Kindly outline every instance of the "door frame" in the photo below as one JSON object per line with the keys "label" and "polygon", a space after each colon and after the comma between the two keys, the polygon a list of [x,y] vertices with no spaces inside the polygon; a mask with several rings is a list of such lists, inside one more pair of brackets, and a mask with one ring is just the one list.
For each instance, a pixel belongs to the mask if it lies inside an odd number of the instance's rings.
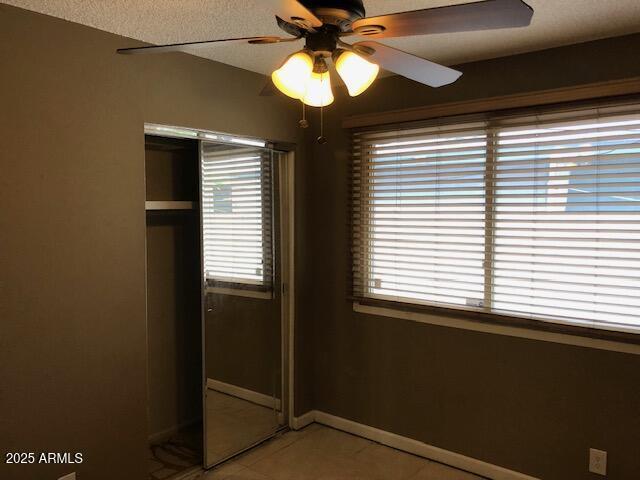
{"label": "door frame", "polygon": [[286,399],[286,406],[284,412],[286,416],[286,426],[290,428],[293,424],[295,400],[295,273],[295,151],[290,150],[279,157],[282,159],[279,168],[280,218],[282,297],[282,302],[286,308],[281,308],[282,322],[282,378],[287,380],[283,382],[283,400]]}

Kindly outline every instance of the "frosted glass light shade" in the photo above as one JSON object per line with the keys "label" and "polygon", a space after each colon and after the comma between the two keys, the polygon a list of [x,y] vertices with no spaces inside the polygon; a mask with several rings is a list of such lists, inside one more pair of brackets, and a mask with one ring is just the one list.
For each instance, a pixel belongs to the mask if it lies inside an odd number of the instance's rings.
{"label": "frosted glass light shade", "polygon": [[306,92],[309,80],[313,71],[313,60],[312,56],[305,52],[301,51],[289,57],[282,67],[272,73],[272,80],[275,86],[284,94],[295,99],[302,99]]}
{"label": "frosted glass light shade", "polygon": [[313,72],[307,85],[307,89],[302,101],[307,105],[315,107],[321,107],[329,105],[334,102],[334,98],[331,87],[331,82],[329,72],[319,73]]}
{"label": "frosted glass light shade", "polygon": [[346,85],[350,96],[355,97],[367,90],[377,77],[379,70],[379,66],[366,60],[358,54],[349,51],[345,51],[339,55],[335,64],[336,69]]}

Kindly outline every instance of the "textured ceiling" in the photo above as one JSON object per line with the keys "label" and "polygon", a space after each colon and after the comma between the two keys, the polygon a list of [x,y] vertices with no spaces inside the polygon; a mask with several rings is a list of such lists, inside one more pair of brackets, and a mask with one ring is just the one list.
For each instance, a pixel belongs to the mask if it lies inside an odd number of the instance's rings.
{"label": "textured ceiling", "polygon": [[[284,34],[277,27],[267,0],[0,0],[4,3],[65,19],[154,44],[171,43],[257,35]],[[532,25],[525,28],[465,33],[443,34],[382,40],[383,42],[431,60],[449,65],[531,51],[640,31],[640,0],[526,0],[535,10]],[[198,55],[249,70],[266,74],[278,66],[287,54],[302,47],[302,42],[276,45],[218,45],[197,50]],[[369,16],[395,12],[464,3],[459,0],[363,0]]]}

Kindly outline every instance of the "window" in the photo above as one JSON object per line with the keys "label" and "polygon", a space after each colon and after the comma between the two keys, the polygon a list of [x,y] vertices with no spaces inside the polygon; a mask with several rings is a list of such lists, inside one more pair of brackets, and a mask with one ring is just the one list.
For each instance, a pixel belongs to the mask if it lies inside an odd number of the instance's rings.
{"label": "window", "polygon": [[209,287],[231,287],[266,291],[272,288],[272,263],[271,172],[271,151],[263,148],[241,147],[202,142],[203,245],[206,282]]}
{"label": "window", "polygon": [[354,296],[361,301],[369,299],[460,308],[621,331],[640,331],[640,106],[622,106],[529,116],[487,117],[477,122],[449,123],[420,128],[354,133],[353,233],[352,242]]}

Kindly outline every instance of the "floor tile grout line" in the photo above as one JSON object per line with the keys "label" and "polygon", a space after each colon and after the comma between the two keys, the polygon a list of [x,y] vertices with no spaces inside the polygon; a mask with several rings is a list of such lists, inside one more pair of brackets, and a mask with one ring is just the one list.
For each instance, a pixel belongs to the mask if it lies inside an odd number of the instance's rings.
{"label": "floor tile grout line", "polygon": [[[263,457],[258,458],[256,461],[250,464],[246,464],[242,463],[242,459],[244,455],[248,455],[257,450],[250,450],[239,456],[235,461],[239,464],[247,468],[248,468],[265,459],[289,447],[298,442],[308,434],[305,434],[294,440],[290,443],[285,444],[273,451]],[[296,431],[289,430],[280,434],[275,437],[268,440],[258,447],[257,448],[267,447],[270,443],[272,445],[275,443],[271,443],[283,438],[287,435]]]}
{"label": "floor tile grout line", "polygon": [[[234,461],[239,469],[219,477],[222,480],[253,478],[265,480],[279,480],[282,473],[287,478],[328,479],[327,475],[318,477],[318,470],[312,470],[298,477],[290,475],[295,472],[304,471],[304,450],[292,454],[296,456],[294,463],[290,459],[292,455],[285,451],[291,449],[302,441],[308,442],[303,448],[314,452],[315,463],[319,458],[331,462],[340,462],[345,458],[353,461],[345,464],[349,472],[352,467],[356,473],[355,479],[380,480],[391,478],[395,480],[418,480],[432,477],[428,469],[437,464],[451,480],[482,480],[482,478],[469,473],[387,445],[324,425],[314,423],[299,431],[287,431],[270,441],[276,441],[290,435],[295,435],[295,438],[262,456],[250,464],[243,464],[234,460],[226,465],[233,465]],[[397,468],[402,464],[402,472],[389,476],[389,468]],[[369,448],[379,448],[384,459],[378,462],[379,457],[376,449],[361,456]],[[409,463],[420,461],[417,465],[411,466],[406,465],[407,458],[414,458]],[[205,471],[200,477],[191,480],[206,480],[208,476]],[[267,448],[268,442],[266,442],[252,451]],[[323,434],[322,431],[334,431],[338,436]],[[341,439],[352,439],[343,444]],[[350,450],[353,444],[358,445],[356,449]],[[266,465],[258,466],[264,460]],[[341,479],[352,477],[340,476]],[[314,434],[319,436],[314,440]],[[269,461],[274,462],[269,466]],[[274,459],[274,455],[280,458]],[[386,455],[390,455],[387,460]]]}
{"label": "floor tile grout line", "polygon": [[[422,456],[414,453],[402,450],[393,446],[387,445],[383,443],[368,439],[352,433],[344,431],[334,427],[328,425],[320,424],[324,428],[331,429],[342,433],[348,435],[358,438],[362,438],[372,443],[372,444],[381,446],[395,451],[404,454],[409,455],[416,458],[421,459],[427,462],[437,464],[453,470],[462,472],[466,474],[473,475],[482,480],[490,480],[490,479],[476,475],[471,472],[454,467]],[[318,422],[315,422],[310,425],[316,424]],[[426,464],[423,468],[427,468]]]}

